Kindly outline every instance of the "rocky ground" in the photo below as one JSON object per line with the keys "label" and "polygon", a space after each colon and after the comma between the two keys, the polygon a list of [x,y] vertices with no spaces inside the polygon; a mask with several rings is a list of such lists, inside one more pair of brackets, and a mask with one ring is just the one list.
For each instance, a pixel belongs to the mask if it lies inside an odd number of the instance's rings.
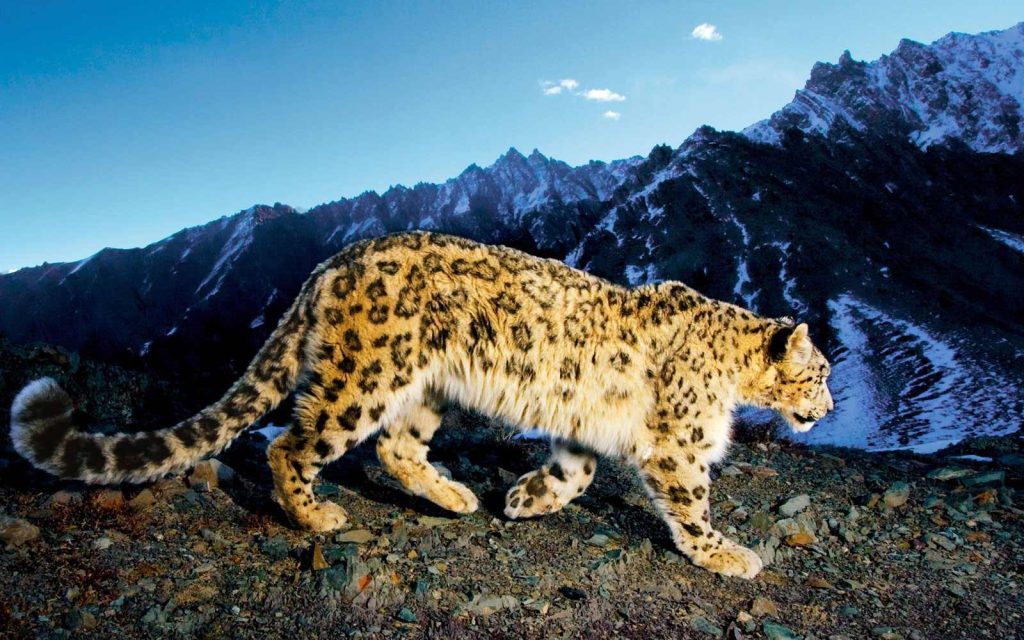
{"label": "rocky ground", "polygon": [[[531,521],[509,522],[501,514],[503,492],[518,475],[542,463],[546,448],[539,441],[517,440],[472,415],[454,411],[435,440],[434,460],[483,497],[481,511],[460,519],[404,492],[382,472],[369,443],[328,468],[317,491],[324,499],[340,502],[352,516],[352,528],[336,535],[316,535],[292,529],[269,498],[270,477],[263,460],[266,439],[250,431],[216,461],[204,462],[193,473],[145,485],[98,488],[63,482],[31,470],[7,449],[0,457],[0,637],[297,637],[626,638],[1006,638],[1022,636],[1024,513],[1020,508],[1024,460],[1021,438],[976,439],[936,457],[811,449],[744,434],[712,484],[713,518],[729,536],[759,551],[768,566],[753,582],[707,574],[678,555],[630,469],[602,459],[594,487],[562,513]],[[113,370],[102,372],[69,361],[59,352],[6,354],[0,351],[0,383],[0,396],[12,394],[25,377],[49,373],[79,392],[92,395],[90,419],[114,420],[161,386]]]}
{"label": "rocky ground", "polygon": [[136,487],[86,488],[30,474],[0,489],[1,535],[7,549],[0,554],[0,635],[11,637],[276,637],[298,633],[303,637],[530,637],[1007,638],[1021,633],[1023,514],[1015,505],[1019,453],[998,453],[1003,461],[943,460],[808,449],[773,443],[737,445],[714,485],[714,518],[731,536],[756,549],[769,565],[754,582],[715,576],[694,567],[674,552],[664,529],[628,468],[603,460],[595,485],[575,504],[559,514],[532,521],[508,522],[500,514],[502,489],[545,457],[541,443],[506,439],[494,433],[468,438],[458,428],[440,442],[437,460],[485,498],[482,510],[458,519],[401,492],[365,446],[328,470],[317,493],[348,508],[353,528],[337,535],[313,535],[290,528],[267,498],[269,475],[257,462],[264,441],[254,433],[221,457],[227,464],[205,463],[188,476]]}

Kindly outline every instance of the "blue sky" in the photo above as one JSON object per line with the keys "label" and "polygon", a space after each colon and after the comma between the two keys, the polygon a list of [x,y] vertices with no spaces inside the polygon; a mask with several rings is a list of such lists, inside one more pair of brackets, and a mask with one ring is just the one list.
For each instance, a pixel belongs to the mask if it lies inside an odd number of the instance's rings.
{"label": "blue sky", "polygon": [[[764,117],[788,102],[816,60],[835,61],[847,47],[857,59],[873,59],[894,49],[901,36],[929,42],[951,31],[975,32],[1009,27],[1024,18],[1019,1],[862,1],[828,9],[820,2],[401,2],[1,2],[0,13],[0,270],[85,257],[105,246],[142,246],[176,231],[264,201],[307,207],[371,189],[450,178],[472,163],[487,165],[510,146],[541,152],[574,164],[644,154],[657,143],[678,144],[701,124],[736,130]],[[700,24],[715,25],[711,40],[691,36]]]}

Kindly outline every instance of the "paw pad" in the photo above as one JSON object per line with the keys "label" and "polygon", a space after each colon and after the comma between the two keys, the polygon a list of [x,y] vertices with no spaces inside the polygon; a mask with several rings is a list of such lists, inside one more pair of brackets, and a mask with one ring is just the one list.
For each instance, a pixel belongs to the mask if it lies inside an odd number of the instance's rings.
{"label": "paw pad", "polygon": [[534,517],[554,512],[559,510],[568,502],[559,496],[555,485],[558,481],[548,474],[535,471],[520,478],[516,485],[509,490],[506,495],[506,506],[504,512],[508,518],[513,519]]}

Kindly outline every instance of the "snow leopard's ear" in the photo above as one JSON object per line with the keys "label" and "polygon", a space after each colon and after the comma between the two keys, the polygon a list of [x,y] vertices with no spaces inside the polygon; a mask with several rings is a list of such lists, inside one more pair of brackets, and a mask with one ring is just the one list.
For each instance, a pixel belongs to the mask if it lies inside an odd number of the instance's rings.
{"label": "snow leopard's ear", "polygon": [[809,362],[813,352],[813,347],[808,336],[808,326],[805,322],[794,326],[785,326],[777,330],[770,340],[768,345],[769,359],[775,363],[786,361],[798,365],[805,365]]}

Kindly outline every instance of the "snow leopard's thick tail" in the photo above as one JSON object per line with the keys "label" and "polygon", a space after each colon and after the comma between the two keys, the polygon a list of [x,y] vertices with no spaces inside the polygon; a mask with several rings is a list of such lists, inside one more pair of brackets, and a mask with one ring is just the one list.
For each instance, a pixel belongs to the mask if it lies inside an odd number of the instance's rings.
{"label": "snow leopard's thick tail", "polygon": [[97,435],[81,432],[72,423],[72,400],[51,377],[35,380],[22,389],[14,400],[11,411],[11,436],[15,449],[35,466],[61,477],[79,479],[92,483],[141,482],[188,468],[204,457],[221,451],[255,421],[278,405],[296,385],[304,358],[303,349],[310,326],[312,291],[315,278],[311,278],[242,376],[221,399],[193,416],[171,427],[155,431],[130,434]]}

